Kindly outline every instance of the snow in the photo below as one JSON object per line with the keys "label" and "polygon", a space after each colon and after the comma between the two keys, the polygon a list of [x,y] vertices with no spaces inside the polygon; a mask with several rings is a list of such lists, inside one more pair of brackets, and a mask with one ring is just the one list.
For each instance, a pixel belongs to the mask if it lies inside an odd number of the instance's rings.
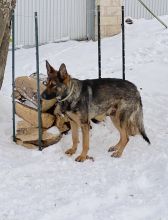
{"label": "snow", "polygon": [[[11,77],[11,51],[9,53],[4,82],[0,95],[0,168],[0,220],[72,220],[76,219],[81,220],[168,220],[168,214],[168,129],[168,36],[168,30],[164,29],[156,20],[142,20],[135,20],[133,25],[126,25],[126,78],[136,84],[141,92],[144,110],[144,120],[146,131],[152,143],[150,146],[139,136],[131,138],[121,158],[111,158],[107,151],[109,147],[117,142],[119,135],[109,119],[99,125],[92,125],[89,156],[93,156],[95,161],[88,160],[83,163],[78,163],[73,160],[80,153],[81,143],[76,155],[69,157],[63,153],[71,144],[71,132],[62,138],[60,142],[42,151],[27,149],[12,142]],[[67,42],[44,45],[40,47],[40,71],[46,74],[45,63],[46,58],[57,69],[63,61],[67,66],[69,73],[73,76],[81,79],[97,77],[97,42],[83,42],[69,41]],[[121,34],[114,37],[102,40],[102,77],[122,77],[121,58]],[[27,75],[35,72],[35,48],[21,49],[16,51],[16,76]],[[168,16],[163,16],[163,20],[168,24]]]}

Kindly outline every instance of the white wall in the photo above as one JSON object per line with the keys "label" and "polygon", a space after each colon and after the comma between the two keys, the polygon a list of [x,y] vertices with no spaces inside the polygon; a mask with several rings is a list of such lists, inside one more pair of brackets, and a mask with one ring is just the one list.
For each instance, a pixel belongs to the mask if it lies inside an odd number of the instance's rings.
{"label": "white wall", "polygon": [[75,39],[81,40],[82,39],[86,39],[88,34],[88,25],[90,25],[89,19],[86,15],[90,15],[91,10],[87,0],[17,0],[17,5],[15,14],[16,16],[16,45],[20,45],[25,46],[25,45],[30,46],[35,44],[34,31],[34,12],[36,11],[38,12],[39,28],[39,43],[42,44],[47,42],[62,41],[62,40]]}
{"label": "white wall", "polygon": [[[125,4],[126,16],[130,16],[134,18],[146,18],[148,19],[152,18],[152,14],[151,16],[148,11],[137,1],[139,0],[125,0]],[[168,15],[168,0],[141,0],[157,15]]]}
{"label": "white wall", "polygon": [[[32,46],[35,44],[34,31],[34,12],[37,11],[39,19],[39,43],[41,44],[51,42],[61,41],[71,39],[75,39],[80,40],[88,38],[94,38],[94,28],[95,4],[95,0],[17,0],[17,5],[15,14],[16,16],[16,46]],[[125,12],[126,16],[130,16],[134,18],[145,18],[150,19],[152,17],[146,9],[136,0],[125,0]],[[152,11],[158,15],[163,15],[168,14],[168,0],[143,0],[149,7]]]}

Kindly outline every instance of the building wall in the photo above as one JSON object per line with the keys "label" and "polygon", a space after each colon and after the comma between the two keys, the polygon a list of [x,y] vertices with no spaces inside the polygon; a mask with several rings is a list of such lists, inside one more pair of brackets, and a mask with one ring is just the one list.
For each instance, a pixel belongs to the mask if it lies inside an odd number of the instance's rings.
{"label": "building wall", "polygon": [[[15,15],[16,25],[16,45],[29,47],[35,45],[34,22],[34,12],[37,11],[38,12],[39,34],[39,43],[44,44],[50,42],[57,42],[69,40],[73,39],[78,40],[93,39],[93,40],[97,38],[97,21],[96,0],[17,0]],[[121,19],[121,15],[120,0],[100,0],[101,10],[101,27],[102,37],[107,37],[112,36],[120,32]]]}
{"label": "building wall", "polygon": [[94,19],[94,14],[92,1],[93,2],[96,0],[17,0],[17,4],[15,13],[16,27],[16,46],[32,46],[35,44],[34,29],[34,12],[36,11],[38,12],[39,30],[39,43],[42,44],[50,42],[56,42],[63,41],[71,39],[81,40],[91,38],[91,28],[90,28],[93,24],[92,19]]}
{"label": "building wall", "polygon": [[[97,39],[97,14],[96,5],[99,3],[101,7],[101,33],[102,37],[108,37],[120,33],[121,29],[121,0],[17,0],[17,5],[15,14],[16,16],[16,46],[32,46],[35,44],[34,31],[34,12],[37,11],[38,13],[39,27],[39,40],[40,44],[51,42],[56,42],[63,41],[71,39],[81,40],[90,39]],[[125,15],[130,16],[134,18],[152,18],[148,11],[136,0],[125,0]],[[168,0],[143,0],[150,8],[155,13],[158,15],[163,15],[168,14]]]}
{"label": "building wall", "polygon": [[[137,1],[139,0],[125,0],[125,10],[126,16],[130,16],[134,18],[143,18],[150,19],[154,17]],[[143,0],[143,1],[155,14],[159,16],[160,15],[168,15],[168,0]]]}

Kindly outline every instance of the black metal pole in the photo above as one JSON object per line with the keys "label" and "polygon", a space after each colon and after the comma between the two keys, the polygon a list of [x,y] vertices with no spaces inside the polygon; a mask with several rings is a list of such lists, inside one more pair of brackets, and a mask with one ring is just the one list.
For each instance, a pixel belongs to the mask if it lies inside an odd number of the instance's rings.
{"label": "black metal pole", "polygon": [[122,68],[123,76],[123,80],[125,80],[125,26],[124,19],[125,15],[124,10],[124,6],[122,6]]}
{"label": "black metal pole", "polygon": [[39,68],[39,50],[38,33],[38,19],[37,12],[35,12],[35,33],[36,49],[36,66],[37,82],[37,91],[38,107],[38,133],[39,137],[38,142],[40,152],[42,149],[42,127],[41,110],[41,102],[40,89],[40,85]]}
{"label": "black metal pole", "polygon": [[16,142],[16,137],[15,122],[15,94],[14,96],[15,88],[15,14],[13,9],[12,16],[12,107],[13,119],[12,117],[13,121],[13,141]]}
{"label": "black metal pole", "polygon": [[100,79],[101,77],[101,35],[100,20],[100,5],[98,5],[97,8],[97,16],[98,30],[98,73]]}

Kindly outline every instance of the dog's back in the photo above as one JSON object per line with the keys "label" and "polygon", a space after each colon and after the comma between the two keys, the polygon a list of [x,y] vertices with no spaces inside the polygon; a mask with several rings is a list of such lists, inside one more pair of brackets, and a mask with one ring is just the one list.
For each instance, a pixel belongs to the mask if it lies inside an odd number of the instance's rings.
{"label": "dog's back", "polygon": [[104,113],[108,113],[110,108],[116,109],[120,109],[121,110],[126,108],[129,110],[131,106],[134,106],[141,103],[141,98],[139,92],[134,84],[128,81],[124,81],[120,79],[104,78],[102,79],[101,79],[78,80],[77,84],[80,85],[80,91],[79,100],[80,100],[77,107],[80,108],[80,111],[84,110],[85,112],[85,108],[89,109],[91,115],[96,116],[94,115],[99,115]]}
{"label": "dog's back", "polygon": [[95,118],[100,115],[109,116],[112,118],[114,124],[116,124],[115,121],[119,121],[117,127],[125,127],[127,131],[128,135],[133,136],[140,133],[149,144],[150,142],[146,135],[143,123],[143,114],[141,98],[140,94],[136,86],[132,83],[126,80],[111,78],[104,78],[102,79],[95,79],[79,80],[81,84],[81,89],[79,106],[77,107],[85,118],[86,114],[88,114],[89,119],[95,121]]}
{"label": "dog's back", "polygon": [[132,98],[132,100],[136,99],[140,99],[140,95],[138,91],[136,86],[132,83],[126,80],[124,82],[122,79],[108,78],[104,78],[100,79],[90,79],[81,81],[82,83],[82,92],[86,94],[87,93],[89,88],[92,90],[92,95],[93,101],[95,101],[99,103],[102,103],[102,101],[109,100],[124,99],[130,101]]}

